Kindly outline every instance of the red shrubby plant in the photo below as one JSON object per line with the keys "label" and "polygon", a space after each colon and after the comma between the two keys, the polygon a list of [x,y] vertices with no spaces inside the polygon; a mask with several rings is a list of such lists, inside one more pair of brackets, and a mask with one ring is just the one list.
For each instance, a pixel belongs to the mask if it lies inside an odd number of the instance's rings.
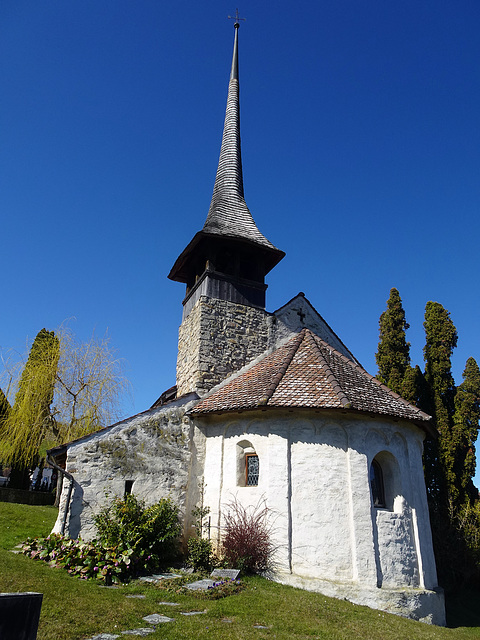
{"label": "red shrubby plant", "polygon": [[255,506],[245,507],[235,498],[228,506],[224,518],[224,535],[222,545],[222,553],[226,561],[233,567],[239,569],[245,573],[265,573],[273,570],[273,558],[276,548],[272,540],[272,532],[271,511],[265,504],[259,503]]}

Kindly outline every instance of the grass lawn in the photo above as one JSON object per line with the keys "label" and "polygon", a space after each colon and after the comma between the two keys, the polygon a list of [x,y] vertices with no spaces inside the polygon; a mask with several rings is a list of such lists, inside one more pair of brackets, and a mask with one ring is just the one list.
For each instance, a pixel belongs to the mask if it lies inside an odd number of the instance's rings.
{"label": "grass lawn", "polygon": [[[440,628],[419,623],[324,596],[284,586],[257,577],[245,579],[248,588],[239,594],[214,601],[200,600],[192,596],[163,591],[152,585],[136,582],[114,589],[104,587],[72,577],[60,569],[53,569],[42,563],[11,553],[10,549],[28,536],[48,534],[55,520],[56,510],[52,507],[38,507],[0,503],[0,592],[35,591],[44,593],[38,640],[81,640],[100,633],[114,633],[149,625],[142,620],[143,616],[156,613],[175,618],[175,622],[158,625],[155,632],[148,638],[244,640],[248,638],[288,640],[324,639],[330,640],[468,640],[480,637],[479,593],[460,593],[450,602],[449,618],[452,628]],[[203,615],[184,617],[181,612],[205,610]],[[129,599],[126,595],[143,594],[146,599]],[[180,603],[175,607],[157,604],[166,601]],[[254,627],[262,624],[266,629]]]}

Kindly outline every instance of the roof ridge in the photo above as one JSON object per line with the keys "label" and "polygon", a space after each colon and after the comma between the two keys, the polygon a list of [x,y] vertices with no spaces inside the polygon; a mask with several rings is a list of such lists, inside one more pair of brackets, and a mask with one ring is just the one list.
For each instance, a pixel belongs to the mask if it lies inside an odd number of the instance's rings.
{"label": "roof ridge", "polygon": [[432,417],[417,407],[406,400],[401,396],[392,390],[386,385],[382,383],[374,376],[367,371],[357,362],[349,359],[336,349],[327,343],[317,335],[313,334],[316,339],[321,341],[324,346],[335,352],[336,355],[353,368],[360,371],[364,374],[379,387],[386,391],[403,405],[412,409],[424,420],[431,421]]}
{"label": "roof ridge", "polygon": [[[306,337],[314,346],[318,353],[325,371],[327,379],[336,395],[339,400],[345,409],[351,408],[351,403],[334,374],[330,368],[317,343],[315,338],[322,339],[310,330],[306,329]],[[323,341],[327,346],[335,351],[335,349]],[[350,361],[349,359],[344,356],[345,360]]]}
{"label": "roof ridge", "polygon": [[292,345],[288,351],[284,361],[280,366],[276,374],[272,377],[272,381],[266,391],[265,396],[259,401],[259,406],[263,406],[267,405],[281,381],[300,346],[305,336],[307,330],[305,327],[292,341]]}

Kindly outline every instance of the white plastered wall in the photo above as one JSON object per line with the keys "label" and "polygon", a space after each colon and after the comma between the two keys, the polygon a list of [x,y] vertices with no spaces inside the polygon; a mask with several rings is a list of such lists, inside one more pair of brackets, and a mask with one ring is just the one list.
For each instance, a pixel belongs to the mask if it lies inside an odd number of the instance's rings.
{"label": "white plastered wall", "polygon": [[[407,615],[414,604],[397,607],[406,590],[431,590],[437,585],[421,459],[423,432],[413,424],[360,416],[312,413],[301,417],[297,414],[265,412],[255,416],[248,413],[239,414],[225,423],[215,417],[203,428],[206,435],[205,464],[205,504],[211,508],[212,538],[220,541],[223,513],[233,499],[246,506],[265,502],[271,511],[278,550],[276,557],[278,580]],[[371,461],[381,452],[397,462],[401,482],[393,489],[399,493],[393,497],[391,509],[375,509],[371,497],[369,475]],[[238,479],[239,444],[250,443],[260,459],[259,485],[255,487],[240,486]],[[433,606],[435,621],[442,624],[442,602]],[[429,619],[429,605],[422,605],[422,614],[412,616]],[[392,589],[401,595],[390,605]],[[385,605],[387,590],[390,599]]]}

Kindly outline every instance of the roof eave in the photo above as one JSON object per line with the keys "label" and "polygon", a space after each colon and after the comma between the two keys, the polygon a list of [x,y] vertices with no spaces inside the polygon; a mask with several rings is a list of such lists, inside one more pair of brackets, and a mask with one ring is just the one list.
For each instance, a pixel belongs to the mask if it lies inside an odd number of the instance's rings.
{"label": "roof eave", "polygon": [[193,238],[176,260],[168,276],[171,280],[184,283],[186,282],[185,267],[192,252],[203,240],[208,238],[218,240],[226,239],[235,241],[255,248],[265,256],[265,266],[266,270],[265,275],[275,267],[283,258],[286,254],[281,250],[274,247],[269,247],[258,243],[247,238],[236,235],[232,235],[211,233],[202,230],[197,232]]}
{"label": "roof eave", "polygon": [[395,421],[403,421],[415,424],[428,435],[436,439],[438,436],[438,432],[434,426],[431,417],[430,420],[414,418],[409,418],[388,413],[381,413],[356,409],[353,407],[317,407],[296,405],[294,406],[285,406],[262,404],[257,404],[254,406],[250,406],[230,408],[225,408],[213,410],[207,410],[196,412],[194,407],[186,413],[191,418],[201,417],[207,417],[211,415],[219,415],[249,412],[285,412],[290,413],[296,411],[308,411],[316,413],[324,413],[331,412],[374,417],[379,419],[384,418],[389,418]]}

